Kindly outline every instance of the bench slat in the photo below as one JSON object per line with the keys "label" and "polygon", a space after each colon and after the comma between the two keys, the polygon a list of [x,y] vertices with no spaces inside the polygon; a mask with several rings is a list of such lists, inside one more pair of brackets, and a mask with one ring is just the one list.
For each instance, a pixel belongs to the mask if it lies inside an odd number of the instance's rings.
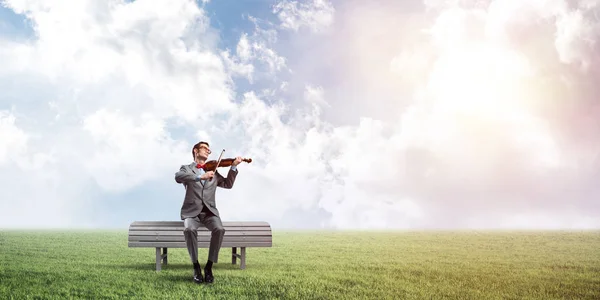
{"label": "bench slat", "polygon": [[[183,223],[181,226],[174,226],[170,227],[164,226],[151,226],[145,227],[147,226],[130,226],[129,229],[131,231],[145,231],[149,230],[172,231],[184,231]],[[267,226],[262,227],[250,227],[228,226],[223,227],[228,231],[241,231],[239,230],[248,231],[260,231],[271,230],[271,228]],[[209,231],[203,226],[198,227],[198,231]]]}
{"label": "bench slat", "polygon": [[[128,242],[128,247],[147,247],[154,248],[152,247],[171,248],[186,248],[186,242],[158,242]],[[236,243],[227,241],[223,241],[222,248],[243,247],[272,247],[272,242],[240,242]],[[209,248],[210,242],[198,242],[198,248]]]}
{"label": "bench slat", "polygon": [[[179,226],[177,225],[183,226],[183,220],[181,221],[135,221],[131,223],[131,226]],[[251,221],[235,222],[230,221],[221,223],[225,226],[239,226],[243,227],[270,226],[268,222],[255,221]]]}
{"label": "bench slat", "polygon": [[[185,242],[185,236],[131,236],[128,240],[130,242],[150,242],[154,241],[177,242]],[[271,242],[272,240],[270,236],[236,236],[232,237],[224,237],[223,242],[241,243],[242,242]],[[209,242],[211,238],[210,236],[198,236],[198,242]]]}
{"label": "bench slat", "polygon": [[[129,235],[147,235],[152,236],[156,235],[175,236],[184,236],[183,229],[179,231],[129,231]],[[232,231],[226,229],[225,236],[234,236],[239,235],[248,236],[263,235],[267,235],[272,236],[272,231]],[[199,236],[203,235],[208,236],[212,235],[210,231],[201,231],[199,230],[197,234]]]}

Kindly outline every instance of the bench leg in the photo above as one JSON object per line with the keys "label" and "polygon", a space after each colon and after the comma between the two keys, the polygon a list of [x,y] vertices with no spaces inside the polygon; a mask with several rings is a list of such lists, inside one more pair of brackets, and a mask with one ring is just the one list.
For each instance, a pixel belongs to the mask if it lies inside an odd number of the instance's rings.
{"label": "bench leg", "polygon": [[161,269],[161,249],[160,247],[156,247],[156,271],[160,271]]}
{"label": "bench leg", "polygon": [[240,267],[241,269],[245,269],[246,267],[246,247],[241,247],[241,263]]}
{"label": "bench leg", "polygon": [[232,264],[236,264],[236,259],[237,259],[236,255],[237,249],[236,247],[232,247]]}

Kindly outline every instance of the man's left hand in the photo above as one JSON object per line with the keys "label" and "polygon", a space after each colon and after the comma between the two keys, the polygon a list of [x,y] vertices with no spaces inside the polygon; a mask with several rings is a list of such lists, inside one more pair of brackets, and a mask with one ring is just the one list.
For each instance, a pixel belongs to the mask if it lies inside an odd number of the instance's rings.
{"label": "man's left hand", "polygon": [[237,157],[236,157],[232,164],[233,166],[237,166],[238,165],[242,162],[242,158],[239,156]]}

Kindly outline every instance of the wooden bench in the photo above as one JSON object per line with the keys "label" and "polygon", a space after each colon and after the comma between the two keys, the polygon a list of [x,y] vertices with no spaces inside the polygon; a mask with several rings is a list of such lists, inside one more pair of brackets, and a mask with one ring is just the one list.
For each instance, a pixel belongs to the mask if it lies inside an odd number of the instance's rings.
{"label": "wooden bench", "polygon": [[[129,226],[128,243],[128,247],[146,247],[155,248],[156,252],[156,271],[161,271],[161,261],[166,266],[168,261],[167,252],[167,248],[187,248],[185,242],[183,221],[135,221]],[[246,247],[272,247],[272,231],[268,222],[222,222],[225,229],[224,238],[221,249],[231,247],[232,251],[232,264],[236,264],[236,259],[240,258],[240,268],[245,270],[246,264]],[[201,226],[198,230],[198,248],[209,248],[211,233],[205,228]],[[242,251],[239,255],[237,252],[237,247]]]}

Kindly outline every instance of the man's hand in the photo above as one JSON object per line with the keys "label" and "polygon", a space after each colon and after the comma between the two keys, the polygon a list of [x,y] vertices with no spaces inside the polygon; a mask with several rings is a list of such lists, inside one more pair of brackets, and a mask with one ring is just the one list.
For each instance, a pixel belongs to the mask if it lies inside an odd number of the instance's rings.
{"label": "man's hand", "polygon": [[209,171],[205,173],[199,178],[202,180],[204,180],[212,178],[214,175],[214,171]]}
{"label": "man's hand", "polygon": [[232,164],[233,166],[237,166],[238,165],[242,162],[242,158],[239,156],[237,157],[236,157]]}

